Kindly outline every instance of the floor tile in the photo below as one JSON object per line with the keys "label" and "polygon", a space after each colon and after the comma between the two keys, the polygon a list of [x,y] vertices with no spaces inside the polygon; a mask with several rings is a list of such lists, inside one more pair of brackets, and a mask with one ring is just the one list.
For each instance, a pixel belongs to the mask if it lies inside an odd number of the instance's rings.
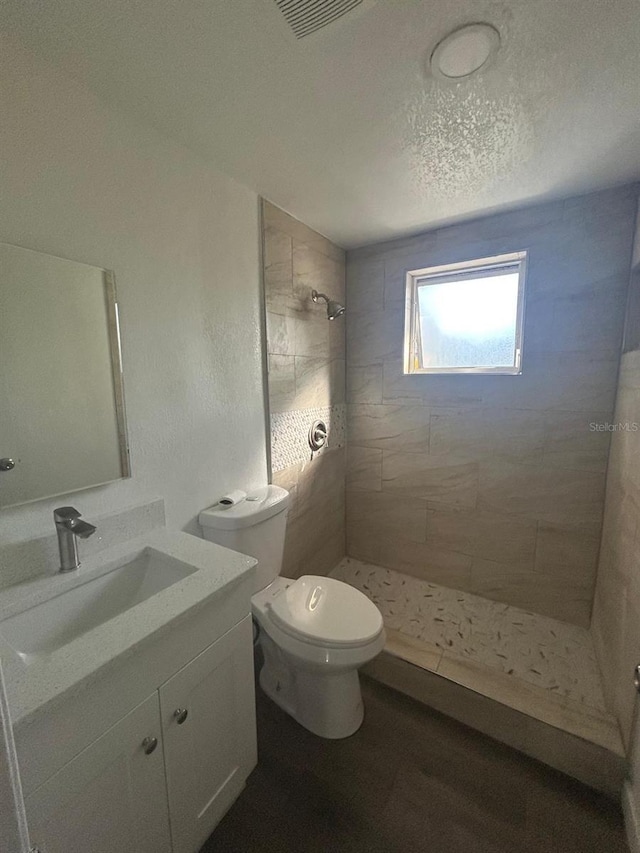
{"label": "floor tile", "polygon": [[475,853],[626,853],[621,813],[613,802],[576,782],[463,725],[369,679],[362,678],[366,720],[356,735],[341,741],[322,740],[302,728],[257,690],[259,763],[246,788],[200,852],[204,853]]}
{"label": "floor tile", "polygon": [[387,626],[405,636],[425,642],[429,647],[443,650],[448,656],[475,662],[601,713],[606,711],[595,652],[590,634],[583,628],[464,592],[450,589],[391,570],[346,557],[330,574],[362,590],[380,609]]}

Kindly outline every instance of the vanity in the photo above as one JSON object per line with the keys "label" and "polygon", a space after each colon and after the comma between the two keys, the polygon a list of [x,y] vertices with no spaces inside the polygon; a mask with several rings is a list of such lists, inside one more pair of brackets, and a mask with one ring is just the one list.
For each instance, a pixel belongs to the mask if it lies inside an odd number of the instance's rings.
{"label": "vanity", "polygon": [[196,853],[240,792],[257,760],[254,691],[252,628],[250,606],[255,560],[192,536],[160,527],[86,557],[77,572],[50,574],[0,590],[0,646],[14,728],[31,841],[43,853]]}
{"label": "vanity", "polygon": [[255,560],[191,535],[165,528],[163,500],[122,509],[120,489],[114,490],[114,514],[85,520],[67,497],[131,478],[130,450],[126,420],[119,306],[114,271],[0,242],[0,294],[2,298],[0,441],[0,511],[55,498],[42,512],[35,528],[49,534],[39,539],[0,544],[0,652],[17,751],[31,844],[42,853],[197,853],[240,791],[257,761],[251,607]]}

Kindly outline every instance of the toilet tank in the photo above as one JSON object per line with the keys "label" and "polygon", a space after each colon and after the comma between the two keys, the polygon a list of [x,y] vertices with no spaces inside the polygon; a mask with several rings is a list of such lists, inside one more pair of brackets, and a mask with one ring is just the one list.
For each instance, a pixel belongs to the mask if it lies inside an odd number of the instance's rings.
{"label": "toilet tank", "polygon": [[200,513],[199,520],[205,539],[231,549],[258,559],[254,589],[254,593],[265,588],[279,575],[282,567],[289,500],[289,493],[284,489],[275,485],[270,485],[249,495],[246,499],[233,506],[225,508],[218,504]]}

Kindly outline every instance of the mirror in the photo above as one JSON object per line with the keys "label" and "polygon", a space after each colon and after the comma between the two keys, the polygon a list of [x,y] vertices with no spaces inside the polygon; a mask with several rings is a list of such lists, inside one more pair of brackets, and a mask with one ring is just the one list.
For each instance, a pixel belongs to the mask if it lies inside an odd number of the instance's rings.
{"label": "mirror", "polygon": [[127,445],[117,304],[113,272],[16,246],[0,243],[0,506],[5,507],[72,492],[130,476],[129,453]]}

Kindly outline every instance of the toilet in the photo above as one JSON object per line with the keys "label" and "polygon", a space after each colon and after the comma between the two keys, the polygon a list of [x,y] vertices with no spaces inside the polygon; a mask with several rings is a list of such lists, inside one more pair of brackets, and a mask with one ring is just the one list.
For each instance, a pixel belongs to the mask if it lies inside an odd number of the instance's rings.
{"label": "toilet", "polygon": [[382,650],[385,640],[383,621],[379,610],[362,592],[340,581],[322,576],[306,575],[294,580],[279,576],[282,565],[289,498],[288,491],[270,484],[229,508],[217,505],[200,513],[199,519],[205,539],[256,558],[258,562],[252,605],[253,616],[259,628],[259,642],[264,655],[264,665],[260,673],[260,686],[271,699],[308,730],[321,737],[335,739],[347,737],[358,730],[365,716],[357,670]]}

